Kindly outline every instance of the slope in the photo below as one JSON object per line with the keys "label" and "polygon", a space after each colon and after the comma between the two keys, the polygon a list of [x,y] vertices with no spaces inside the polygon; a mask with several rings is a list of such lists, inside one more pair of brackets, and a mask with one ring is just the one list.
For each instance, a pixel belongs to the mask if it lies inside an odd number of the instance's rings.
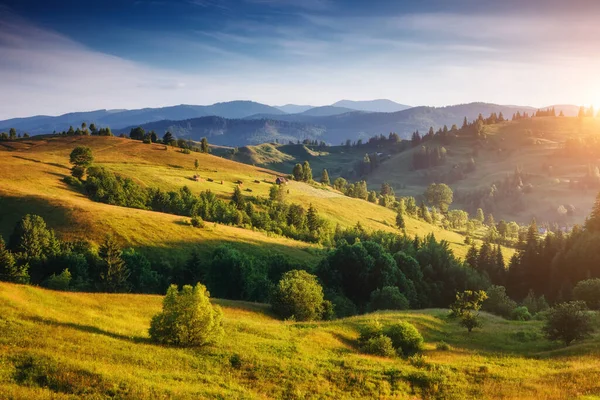
{"label": "slope", "polygon": [[[69,188],[61,179],[69,174],[68,155],[75,146],[86,145],[93,149],[96,164],[151,187],[174,190],[186,185],[195,193],[209,189],[219,196],[229,199],[238,181],[242,181],[245,194],[266,197],[277,173],[206,154],[184,154],[174,148],[113,137],[61,137],[0,143],[0,166],[5,173],[0,176],[0,231],[6,239],[17,220],[25,213],[38,212],[63,235],[70,237],[83,236],[96,241],[108,232],[114,232],[122,238],[123,242],[136,247],[149,248],[167,254],[169,249],[180,245],[188,249],[199,244],[209,249],[222,242],[239,242],[244,246],[254,245],[259,253],[267,248],[288,253],[294,257],[316,259],[303,249],[314,247],[304,243],[265,235],[254,231],[219,225],[215,225],[206,230],[195,230],[186,225],[185,218],[154,212],[122,208],[94,202]],[[395,232],[395,211],[361,200],[353,199],[319,185],[314,186],[299,182],[289,182],[289,202],[307,205],[313,204],[320,214],[334,226],[339,223],[343,227],[351,227],[359,222],[367,229]],[[465,256],[467,249],[463,236],[407,217],[407,234],[423,236],[433,232],[438,239],[446,239],[458,256]],[[195,171],[194,162],[197,158],[201,166]],[[201,179],[197,183],[192,178],[197,173]]]}
{"label": "slope", "polygon": [[[540,338],[540,321],[515,322],[484,314],[484,327],[470,334],[446,317],[447,310],[429,310],[398,312],[385,312],[329,322],[307,323],[284,322],[274,319],[265,305],[215,300],[223,308],[225,336],[220,344],[201,349],[184,349],[159,346],[150,342],[147,332],[151,317],[160,310],[162,297],[146,295],[121,295],[55,292],[33,287],[0,283],[0,397],[18,399],[120,398],[125,399],[175,398],[179,399],[224,398],[264,399],[269,398],[426,398],[583,399],[600,393],[600,342],[598,336],[565,349]],[[399,320],[411,321],[420,330],[426,341],[423,357],[410,359],[377,357],[360,354],[356,345],[358,330],[373,317],[387,325]],[[449,350],[436,350],[436,344],[443,340],[451,346]],[[229,361],[232,355],[239,355],[239,367]]]}

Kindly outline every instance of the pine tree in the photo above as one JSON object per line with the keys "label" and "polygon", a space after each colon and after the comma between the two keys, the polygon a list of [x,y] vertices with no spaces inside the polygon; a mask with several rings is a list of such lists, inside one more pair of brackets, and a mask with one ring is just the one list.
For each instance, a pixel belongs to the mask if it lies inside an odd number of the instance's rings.
{"label": "pine tree", "polygon": [[128,280],[130,273],[125,264],[122,258],[122,252],[116,241],[112,236],[108,235],[99,250],[98,254],[101,260],[101,270],[99,278],[100,278],[101,289],[110,292],[120,292],[128,290]]}
{"label": "pine tree", "polygon": [[329,172],[325,169],[324,168],[322,174],[321,179],[321,183],[328,186],[330,185],[330,179],[328,173]]}
{"label": "pine tree", "polygon": [[476,220],[480,223],[483,224],[485,219],[483,211],[481,208],[478,208],[476,212],[475,219]]}
{"label": "pine tree", "polygon": [[311,182],[312,180],[312,171],[310,165],[308,161],[305,161],[302,166],[302,180],[305,182]]}
{"label": "pine tree", "polygon": [[465,259],[466,263],[470,266],[475,269],[478,269],[478,257],[479,253],[477,248],[476,247],[474,242],[469,249],[466,255]]}
{"label": "pine tree", "polygon": [[12,253],[6,248],[4,240],[0,236],[0,280],[3,281],[25,284],[29,282],[29,276],[28,272],[29,266],[28,264],[18,266]]}
{"label": "pine tree", "polygon": [[207,155],[210,151],[208,142],[206,138],[204,136],[201,140],[200,151],[203,153],[207,153]]}
{"label": "pine tree", "polygon": [[598,193],[590,214],[588,218],[585,223],[585,227],[587,231],[594,232],[600,232],[600,193]]}
{"label": "pine tree", "polygon": [[232,202],[238,210],[243,210],[245,206],[245,200],[243,195],[239,186],[236,186],[233,193],[232,198]]}
{"label": "pine tree", "polygon": [[400,229],[405,229],[405,221],[402,213],[400,212],[398,212],[396,218],[396,226]]}
{"label": "pine tree", "polygon": [[318,215],[317,211],[313,206],[311,203],[307,212],[307,226],[310,232],[316,232],[320,227],[320,219]]}
{"label": "pine tree", "polygon": [[495,227],[495,222],[494,217],[491,213],[487,215],[486,221],[486,225],[489,227]]}
{"label": "pine tree", "polygon": [[294,166],[292,174],[294,178],[294,180],[298,181],[302,181],[303,177],[303,169],[302,165],[298,163]]}

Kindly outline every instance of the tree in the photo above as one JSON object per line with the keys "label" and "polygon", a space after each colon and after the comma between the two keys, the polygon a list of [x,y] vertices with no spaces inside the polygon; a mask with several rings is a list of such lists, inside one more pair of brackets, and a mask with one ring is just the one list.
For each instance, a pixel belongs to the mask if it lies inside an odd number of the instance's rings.
{"label": "tree", "polygon": [[139,126],[135,128],[131,128],[129,136],[131,139],[138,140],[143,140],[145,136],[145,130],[141,127]]}
{"label": "tree", "polygon": [[293,317],[298,321],[306,321],[320,319],[323,312],[323,292],[322,288],[317,281],[316,277],[303,270],[293,270],[285,273],[277,285],[273,293],[271,303],[274,311],[283,318],[288,318]]}
{"label": "tree", "polygon": [[485,218],[483,210],[480,208],[478,208],[476,212],[475,220],[477,221],[481,224],[483,224],[485,220]]}
{"label": "tree", "polygon": [[74,166],[71,170],[71,174],[74,178],[81,179],[82,179],[85,174],[86,168],[81,166]]}
{"label": "tree", "polygon": [[396,216],[396,226],[400,229],[405,229],[406,225],[405,226],[405,221],[402,213],[400,212],[398,212]]}
{"label": "tree", "polygon": [[589,279],[578,282],[573,290],[573,297],[577,300],[582,301],[591,309],[596,310],[600,310],[600,278],[595,278],[593,279]]}
{"label": "tree", "polygon": [[369,311],[386,310],[405,310],[409,308],[409,301],[400,291],[397,286],[386,286],[372,292],[368,306]]}
{"label": "tree", "polygon": [[48,229],[45,222],[42,217],[35,215],[27,214],[18,222],[9,240],[9,249],[16,253],[20,253],[21,257],[27,260],[38,259],[44,258],[49,255],[56,252],[57,242],[53,232]]}
{"label": "tree", "polygon": [[151,338],[155,341],[162,344],[190,347],[195,346],[204,346],[219,341],[224,334],[221,309],[217,306],[210,305],[210,294],[204,285],[199,283],[194,287],[185,284],[180,292],[176,284],[170,286],[163,301],[163,310],[152,318],[149,333]]}
{"label": "tree", "polygon": [[305,161],[302,166],[302,180],[305,182],[311,182],[312,180],[312,171],[310,165],[308,161]]}
{"label": "tree", "polygon": [[150,139],[151,143],[156,143],[158,140],[158,136],[155,131],[152,130],[149,134]]}
{"label": "tree", "polygon": [[9,139],[11,140],[15,140],[17,137],[17,133],[15,129],[16,128],[10,128],[9,133]]}
{"label": "tree", "polygon": [[312,233],[318,231],[318,230],[321,226],[321,221],[318,215],[317,211],[313,206],[311,203],[307,212],[307,226],[310,232]]}
{"label": "tree", "polygon": [[424,195],[427,200],[430,204],[439,208],[442,213],[447,213],[449,205],[453,202],[453,193],[449,186],[443,183],[437,184],[430,184],[424,194]]}
{"label": "tree", "polygon": [[347,186],[347,182],[344,178],[340,177],[339,177],[335,179],[333,185],[334,189],[335,189],[341,192],[345,192]]}
{"label": "tree", "polygon": [[232,202],[238,210],[243,210],[245,206],[245,200],[243,195],[239,186],[236,186],[233,193],[232,198]]}
{"label": "tree", "polygon": [[303,169],[302,165],[298,163],[294,166],[292,174],[295,181],[302,181],[303,179],[304,174],[303,173]]}
{"label": "tree", "polygon": [[600,193],[598,193],[591,211],[590,215],[587,219],[585,223],[585,228],[592,232],[600,232]]}
{"label": "tree", "polygon": [[163,139],[163,143],[166,145],[171,145],[175,140],[171,132],[168,131],[164,134]]}
{"label": "tree", "polygon": [[321,183],[328,186],[329,184],[330,186],[330,179],[328,173],[329,172],[325,169],[324,168],[322,174],[321,179]]}
{"label": "tree", "polygon": [[285,189],[281,186],[276,184],[273,184],[270,188],[269,192],[269,196],[270,200],[274,201],[283,202],[285,201],[286,193]]}
{"label": "tree", "polygon": [[86,168],[90,166],[94,160],[92,150],[90,147],[84,146],[77,146],[70,154],[70,163],[76,166]]}
{"label": "tree", "polygon": [[380,192],[381,196],[394,196],[395,194],[393,189],[387,182],[383,182],[385,183],[382,183]]}
{"label": "tree", "polygon": [[203,154],[204,153],[208,154],[210,151],[209,145],[206,137],[204,137],[201,139],[200,150]]}
{"label": "tree", "polygon": [[456,301],[451,305],[452,315],[460,318],[460,323],[470,332],[475,328],[480,326],[480,323],[478,319],[479,313],[483,303],[488,297],[486,293],[482,290],[476,291],[466,290],[466,291],[456,293]]}
{"label": "tree", "polygon": [[25,284],[29,282],[29,273],[28,275],[29,264],[18,266],[13,254],[6,248],[4,240],[0,236],[0,280],[10,282]]}
{"label": "tree", "polygon": [[199,166],[199,160],[197,159],[196,158],[194,164],[195,170],[198,170]]}
{"label": "tree", "polygon": [[591,322],[591,317],[586,312],[586,306],[584,302],[578,301],[571,301],[573,302],[560,303],[548,311],[547,318],[543,330],[549,340],[559,340],[564,342],[566,346],[575,340],[581,340],[588,336],[594,331]]}
{"label": "tree", "polygon": [[100,267],[100,281],[101,289],[110,292],[120,292],[128,290],[128,280],[130,273],[125,263],[122,258],[122,252],[115,239],[111,236],[107,235],[104,242],[100,247],[98,253],[101,260]]}

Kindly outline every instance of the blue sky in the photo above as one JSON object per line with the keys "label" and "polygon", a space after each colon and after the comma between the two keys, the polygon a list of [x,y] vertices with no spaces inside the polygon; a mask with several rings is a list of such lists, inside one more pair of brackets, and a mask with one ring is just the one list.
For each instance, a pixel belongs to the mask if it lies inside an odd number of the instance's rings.
{"label": "blue sky", "polygon": [[274,105],[289,103],[323,105],[342,99],[364,99],[387,98],[409,105],[444,105],[476,101],[541,106],[564,103],[600,105],[600,3],[595,1],[480,1],[465,0],[357,1],[315,0],[72,0],[66,1],[0,0],[0,118],[111,108],[135,108],[182,104],[206,104],[237,99],[253,100]]}

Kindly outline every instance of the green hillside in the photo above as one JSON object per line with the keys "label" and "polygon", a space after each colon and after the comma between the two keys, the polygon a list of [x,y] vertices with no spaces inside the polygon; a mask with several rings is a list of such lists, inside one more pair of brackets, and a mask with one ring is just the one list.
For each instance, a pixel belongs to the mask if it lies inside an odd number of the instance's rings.
{"label": "green hillside", "polygon": [[[515,322],[484,314],[484,328],[469,334],[455,322],[446,319],[447,310],[438,309],[402,312],[385,312],[329,322],[302,323],[286,322],[274,319],[266,307],[258,304],[216,300],[223,308],[225,337],[221,343],[202,349],[183,349],[158,346],[150,342],[147,331],[151,317],[160,310],[161,296],[54,292],[34,287],[0,283],[0,397],[8,399],[38,399],[105,398],[138,399],[173,398],[181,399],[218,398],[264,399],[269,398],[353,398],[410,399],[417,398],[462,399],[591,399],[600,394],[600,340],[598,336],[567,348],[548,342],[539,335],[540,322]],[[401,320],[411,321],[423,334],[426,344],[423,356],[410,359],[377,357],[360,354],[355,346],[359,328],[374,317],[385,324]],[[233,354],[239,355],[242,363],[235,368],[229,360]],[[438,350],[436,345],[442,341],[450,345],[449,350]]]}

